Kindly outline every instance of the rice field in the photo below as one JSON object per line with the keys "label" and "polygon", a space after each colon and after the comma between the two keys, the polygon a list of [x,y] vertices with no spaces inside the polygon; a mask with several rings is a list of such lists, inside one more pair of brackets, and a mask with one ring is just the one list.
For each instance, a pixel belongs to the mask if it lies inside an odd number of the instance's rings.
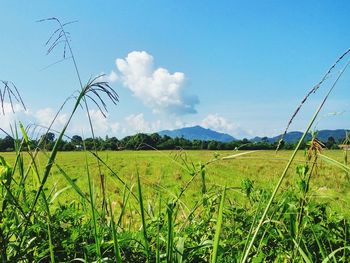
{"label": "rice field", "polygon": [[[128,262],[159,261],[172,262],[180,258],[185,262],[205,262],[217,257],[221,263],[239,261],[247,247],[247,243],[235,244],[232,248],[227,245],[243,235],[251,236],[250,228],[256,221],[290,155],[292,151],[256,151],[252,152],[222,151],[113,151],[99,152],[97,157],[92,152],[75,152],[59,152],[42,193],[46,201],[39,201],[34,213],[33,225],[24,229],[27,238],[36,245],[36,240],[30,238],[35,232],[29,231],[32,227],[43,234],[44,240],[38,241],[34,251],[41,250],[39,254],[34,253],[30,245],[23,256],[19,250],[8,259],[18,259],[20,254],[25,263],[30,254],[33,260],[48,259],[51,252],[51,261],[79,260],[82,255],[87,262],[101,258],[105,254],[107,262],[116,260]],[[304,197],[300,199],[300,167],[310,167],[304,152],[299,151],[273,205],[277,219],[281,224],[285,220],[290,221],[290,210],[295,205],[306,209],[295,214],[298,219],[303,213],[305,225],[295,222],[297,228],[305,228],[308,216],[314,220],[310,213],[324,211],[326,218],[320,222],[326,223],[329,215],[334,220],[347,220],[349,216],[349,178],[345,172],[323,160],[319,160],[309,179],[308,189],[304,188]],[[305,257],[317,262],[319,255],[313,251],[300,252],[308,249],[298,247],[300,251],[287,241],[290,251],[283,244],[288,240],[287,233],[282,228],[277,246],[281,251],[267,255],[269,239],[264,247],[258,248],[266,260],[283,260],[292,256],[298,261]],[[29,172],[26,181],[26,200],[19,194],[17,200],[23,202],[21,210],[29,209],[34,197],[28,190],[40,188],[40,181],[34,175],[44,173],[48,153],[40,152],[36,157],[35,162],[38,172]],[[324,151],[324,155],[341,162],[343,158],[343,151]],[[0,153],[7,163],[18,163],[18,153]],[[271,226],[264,230],[265,234],[261,237],[261,243],[266,235],[276,241],[275,232],[279,227]],[[33,167],[31,154],[21,153],[23,160],[23,167]],[[47,221],[47,212],[50,216],[46,226],[35,220],[41,218]],[[13,181],[17,183],[21,175],[15,172]],[[65,233],[69,233],[61,243],[57,240]],[[299,233],[301,240],[307,233],[306,229]],[[281,204],[289,207],[284,211],[279,211]],[[5,250],[10,256],[12,251],[8,246]],[[183,251],[178,252],[179,241]],[[258,255],[248,254],[254,259]],[[329,245],[325,244],[324,249],[329,249]],[[226,159],[227,156],[235,156],[231,159]],[[346,260],[345,254],[340,258]],[[6,201],[6,190],[3,194]],[[22,216],[18,213],[15,218]],[[90,203],[92,210],[88,209]],[[81,245],[74,244],[79,241]],[[346,237],[343,242],[348,242]],[[101,173],[103,180],[101,185]],[[173,247],[169,248],[169,242]]]}
{"label": "rice field", "polygon": [[[197,166],[213,159],[237,154],[237,151],[193,151],[107,151],[98,153],[102,160],[129,185],[136,185],[137,174],[139,174],[144,188],[144,193],[150,200],[156,188],[160,187],[169,196],[176,194],[192,176],[187,172],[186,165]],[[276,155],[275,151],[255,151],[255,152],[230,160],[223,160],[212,163],[206,168],[206,183],[208,188],[218,188],[225,186],[239,189],[230,193],[237,199],[243,201],[242,194],[240,190],[242,179],[250,179],[256,187],[272,189],[279,177],[290,156],[293,151],[279,151]],[[346,177],[346,173],[340,169],[324,161],[319,161],[317,173],[311,181],[311,186],[315,200],[326,201],[332,204],[332,209],[350,216],[350,180]],[[77,183],[84,191],[88,191],[85,161],[87,156],[92,177],[97,186],[99,181],[97,161],[93,154],[78,151],[74,152],[58,152],[56,163],[72,178],[76,179]],[[108,168],[102,166],[102,172],[105,176],[107,196],[113,200],[119,200],[123,186],[117,180]],[[53,168],[46,187],[57,191],[69,185],[57,168]],[[300,151],[289,173],[281,191],[288,188],[296,179],[295,169],[297,165],[305,163],[305,153]],[[199,196],[198,187],[202,182],[198,176],[186,192],[184,199],[186,203]],[[327,150],[323,153],[341,162],[343,158],[343,151],[337,150]],[[64,202],[68,200],[75,194],[73,189],[62,194],[56,201]],[[2,153],[6,160],[13,163],[16,153]],[[40,165],[42,170],[46,160],[44,154],[39,154]],[[29,155],[25,160],[29,163]]]}

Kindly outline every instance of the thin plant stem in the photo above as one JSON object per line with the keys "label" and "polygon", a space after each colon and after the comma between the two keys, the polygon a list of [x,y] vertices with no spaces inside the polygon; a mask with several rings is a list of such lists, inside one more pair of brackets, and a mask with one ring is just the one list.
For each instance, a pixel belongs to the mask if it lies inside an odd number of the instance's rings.
{"label": "thin plant stem", "polygon": [[324,98],[311,119],[298,143],[289,160],[284,170],[281,175],[277,184],[275,187],[273,192],[261,218],[252,238],[244,255],[241,262],[243,263],[247,262],[249,254],[251,250],[258,233],[265,219],[275,197],[289,169],[299,149],[307,134],[311,128],[319,113],[323,107],[329,96],[333,90],[350,63],[350,59],[341,71]]}

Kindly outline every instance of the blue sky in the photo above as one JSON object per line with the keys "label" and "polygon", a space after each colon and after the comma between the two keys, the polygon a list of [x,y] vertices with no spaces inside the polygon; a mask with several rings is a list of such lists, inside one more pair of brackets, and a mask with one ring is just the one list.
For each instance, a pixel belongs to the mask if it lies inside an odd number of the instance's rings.
{"label": "blue sky", "polygon": [[[91,109],[97,133],[102,136],[107,135],[120,137],[137,132],[148,132],[194,125],[200,125],[230,134],[238,138],[278,134],[283,131],[291,115],[305,94],[321,77],[332,63],[349,47],[350,39],[348,14],[350,10],[350,2],[346,1],[31,1],[3,1],[0,10],[0,79],[12,80],[20,91],[28,108],[26,112],[19,108],[16,115],[9,113],[0,117],[0,126],[8,130],[8,122],[19,121],[47,125],[60,105],[79,85],[70,60],[45,68],[61,58],[63,49],[58,49],[47,57],[45,43],[56,26],[53,22],[36,23],[36,20],[56,16],[64,22],[79,20],[66,28],[71,34],[71,43],[83,81],[104,72],[121,98],[117,106],[109,105],[108,119],[103,119],[95,109]],[[317,128],[348,128],[349,109],[349,72],[342,79],[322,113]],[[327,85],[310,99],[293,124],[290,130],[303,130],[326,90]],[[86,116],[82,110],[77,115],[68,132],[88,136]],[[64,123],[71,108],[69,103],[54,126],[58,129]]]}

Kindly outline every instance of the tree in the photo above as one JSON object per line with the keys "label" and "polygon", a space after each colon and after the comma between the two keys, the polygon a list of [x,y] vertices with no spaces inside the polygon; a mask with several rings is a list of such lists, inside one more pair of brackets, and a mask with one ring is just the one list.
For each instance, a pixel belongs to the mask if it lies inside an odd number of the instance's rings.
{"label": "tree", "polygon": [[78,135],[73,135],[71,139],[71,143],[74,145],[82,145],[83,141],[82,137]]}
{"label": "tree", "polygon": [[264,136],[266,137],[261,138],[261,141],[267,143],[268,141],[268,137]]}
{"label": "tree", "polygon": [[197,150],[201,149],[202,145],[202,141],[200,140],[193,140],[192,143],[192,149],[197,149]]}
{"label": "tree", "polygon": [[67,143],[66,143],[62,146],[62,150],[65,151],[71,151],[75,150],[75,145],[72,144],[74,143],[69,142]]}
{"label": "tree", "polygon": [[119,145],[119,141],[116,137],[112,137],[110,138],[106,137],[104,145],[104,150],[118,150]]}
{"label": "tree", "polygon": [[242,143],[243,144],[247,144],[251,142],[247,139],[247,138],[243,138]]}
{"label": "tree", "polygon": [[154,133],[150,135],[152,141],[155,147],[161,140],[161,137],[158,133]]}
{"label": "tree", "polygon": [[41,138],[42,142],[46,144],[54,142],[55,138],[55,134],[51,132],[49,132],[41,136]]}
{"label": "tree", "polygon": [[208,150],[217,150],[217,141],[210,141],[208,145]]}
{"label": "tree", "polygon": [[176,148],[176,146],[174,140],[170,137],[166,135],[164,135],[161,139],[159,144],[157,146],[158,149],[163,150],[171,150]]}
{"label": "tree", "polygon": [[44,149],[48,150],[52,150],[52,149],[54,145],[55,138],[55,134],[51,132],[49,132],[41,136],[41,145]]}
{"label": "tree", "polygon": [[11,136],[7,136],[3,139],[0,139],[0,151],[12,151],[14,148],[14,140]]}
{"label": "tree", "polygon": [[326,143],[326,147],[329,149],[333,149],[334,147],[335,145],[336,147],[336,142],[334,138],[335,137],[330,136],[327,141]]}
{"label": "tree", "polygon": [[94,147],[94,140],[91,138],[86,138],[84,141],[86,149],[87,150],[92,150]]}

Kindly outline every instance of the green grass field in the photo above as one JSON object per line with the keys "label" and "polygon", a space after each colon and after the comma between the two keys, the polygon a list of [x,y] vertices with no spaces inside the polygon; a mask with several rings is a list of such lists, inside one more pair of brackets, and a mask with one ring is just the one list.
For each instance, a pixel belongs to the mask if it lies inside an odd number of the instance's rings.
{"label": "green grass field", "polygon": [[[191,177],[187,170],[185,165],[196,166],[203,164],[217,156],[222,157],[238,153],[233,151],[118,151],[116,152],[100,152],[99,155],[118,176],[131,186],[136,184],[137,172],[139,173],[144,190],[145,200],[153,202],[159,188],[165,196],[175,196]],[[258,151],[232,160],[220,160],[210,164],[206,169],[206,188],[220,188],[225,185],[233,189],[227,193],[238,201],[246,201],[240,187],[243,179],[249,179],[254,182],[255,187],[267,189],[273,189],[292,151],[281,151],[276,154],[274,151]],[[350,182],[343,171],[323,161],[319,161],[317,172],[310,182],[314,200],[330,203],[333,210],[350,217]],[[91,175],[93,176],[98,195],[99,183],[97,161],[91,153],[79,152],[59,152],[56,162],[71,177],[77,180],[77,184],[86,192],[88,192],[85,160],[87,156]],[[106,193],[110,199],[119,202],[122,197],[123,186],[105,166],[101,165],[102,172],[106,179]],[[189,187],[182,199],[185,204],[192,205],[202,195],[199,190],[201,183],[201,178],[197,177]],[[54,168],[48,180],[47,188],[55,192],[69,185],[57,168]],[[294,163],[282,188],[281,193],[294,184],[297,178],[295,171],[296,165],[305,163],[304,151],[300,151]],[[69,189],[61,194],[57,201],[62,202],[71,201],[73,195],[78,197],[73,189]],[[341,162],[343,158],[343,151],[325,151],[324,154]],[[15,153],[1,153],[10,163],[14,161]],[[38,159],[44,161],[39,163],[43,166],[46,160],[44,154],[40,154]],[[136,186],[133,190],[136,194]]]}
{"label": "green grass field", "polygon": [[[0,173],[2,180],[1,189],[0,240],[1,256],[4,261],[29,262],[45,261],[58,262],[74,261],[87,262],[245,262],[285,262],[291,259],[295,262],[326,262],[331,259],[335,262],[348,262],[349,252],[350,184],[348,174],[338,166],[321,159],[323,155],[315,154],[308,162],[304,151],[298,152],[276,196],[271,198],[273,192],[292,152],[256,151],[252,152],[236,151],[134,151],[98,152],[100,160],[98,167],[98,159],[92,152],[59,152],[46,182],[44,176],[49,153],[41,151],[37,156],[34,152],[1,153]],[[344,152],[323,150],[323,154],[339,162],[344,162]],[[259,222],[261,230],[256,231]],[[252,247],[247,246],[252,239]]]}

